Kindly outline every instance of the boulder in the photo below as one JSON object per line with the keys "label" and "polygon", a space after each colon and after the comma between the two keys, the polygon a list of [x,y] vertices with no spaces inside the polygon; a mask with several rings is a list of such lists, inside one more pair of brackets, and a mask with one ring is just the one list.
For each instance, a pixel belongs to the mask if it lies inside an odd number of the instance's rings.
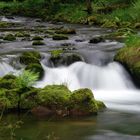
{"label": "boulder", "polygon": [[33,41],[32,45],[36,45],[34,46],[41,45],[45,45],[45,43],[39,40],[34,40],[36,41]]}
{"label": "boulder", "polygon": [[16,39],[16,37],[12,34],[8,34],[4,36],[3,39],[4,40],[11,41],[15,41]]}
{"label": "boulder", "polygon": [[90,39],[89,43],[93,43],[96,44],[101,42],[105,42],[104,41],[103,37],[99,36],[100,37],[95,37],[91,39]]}
{"label": "boulder", "polygon": [[70,115],[75,116],[85,116],[95,114],[97,114],[100,109],[101,111],[101,107],[102,109],[105,108],[105,104],[104,106],[102,102],[100,102],[100,103],[95,100],[92,92],[90,89],[84,88],[86,89],[81,89],[74,91],[72,95],[70,97]]}
{"label": "boulder", "polygon": [[53,40],[68,40],[69,39],[68,36],[61,34],[57,34],[53,35],[52,39],[53,37]]}
{"label": "boulder", "polygon": [[73,53],[62,53],[58,55],[55,55],[57,56],[52,55],[49,60],[52,65],[52,66],[56,66],[65,65],[67,66],[75,62],[81,61],[85,61],[84,60],[80,55]]}

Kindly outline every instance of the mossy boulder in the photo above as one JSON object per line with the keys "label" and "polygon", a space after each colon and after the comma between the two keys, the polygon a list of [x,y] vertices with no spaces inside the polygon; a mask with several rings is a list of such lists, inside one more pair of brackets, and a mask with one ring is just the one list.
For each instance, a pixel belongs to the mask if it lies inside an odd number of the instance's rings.
{"label": "mossy boulder", "polygon": [[71,104],[70,114],[73,116],[84,116],[94,114],[98,114],[96,113],[100,110],[98,109],[105,108],[105,105],[101,102],[96,101],[94,98],[92,91],[90,89],[84,88],[86,89],[81,89],[74,91],[70,98],[70,106]]}
{"label": "mossy boulder", "polygon": [[136,46],[132,47],[134,46],[130,47],[125,47],[119,50],[117,54],[115,56],[114,60],[119,62],[126,67],[132,76],[134,80],[134,81],[140,88],[140,47],[134,47]]}
{"label": "mossy boulder", "polygon": [[84,61],[83,57],[78,54],[72,53],[65,53],[61,52],[63,53],[57,53],[57,55],[55,54],[54,56],[53,52],[49,60],[52,66],[56,66],[65,65],[67,66],[75,62],[82,61]]}
{"label": "mossy boulder", "polygon": [[76,30],[75,29],[67,28],[68,29],[62,28],[64,29],[60,29],[54,32],[57,34],[76,34]]}
{"label": "mossy boulder", "polygon": [[41,45],[45,45],[45,43],[39,40],[34,40],[36,41],[33,41],[32,45],[36,45],[34,46]]}
{"label": "mossy boulder", "polygon": [[41,57],[41,56],[39,52],[35,51],[32,51],[28,52],[23,52],[21,56],[19,57],[20,59],[20,63],[27,65],[33,63],[38,63],[39,65]]}
{"label": "mossy boulder", "polygon": [[58,109],[63,109],[67,108],[67,107],[69,103],[69,98],[71,94],[71,92],[66,86],[62,85],[50,85],[48,86],[47,86],[43,89],[42,90],[38,95],[40,100],[40,104],[44,106],[47,106],[48,108],[57,110]]}
{"label": "mossy boulder", "polygon": [[42,40],[44,39],[40,36],[35,36],[31,39],[34,40]]}
{"label": "mossy boulder", "polygon": [[44,70],[40,63],[34,63],[27,65],[25,69],[28,70],[30,70],[34,72],[39,74],[39,79],[43,78],[44,74]]}
{"label": "mossy boulder", "polygon": [[30,51],[32,52],[23,52],[21,56],[20,57],[20,63],[26,65],[25,69],[28,70],[30,70],[34,72],[39,74],[39,79],[41,79],[42,78],[44,74],[44,70],[40,62],[41,58],[41,57],[40,53],[35,51]]}
{"label": "mossy boulder", "polygon": [[16,84],[15,81],[16,77],[13,75],[7,75],[1,78],[0,79],[0,89],[12,89],[16,88]]}
{"label": "mossy boulder", "polygon": [[30,37],[30,34],[26,32],[18,32],[14,35],[17,37]]}
{"label": "mossy boulder", "polygon": [[52,36],[53,40],[68,40],[69,39],[68,36],[67,36],[63,34],[55,34],[54,36],[53,34],[53,38]]}
{"label": "mossy boulder", "polygon": [[15,41],[16,39],[16,37],[12,34],[8,34],[4,36],[3,39],[4,40],[11,41]]}

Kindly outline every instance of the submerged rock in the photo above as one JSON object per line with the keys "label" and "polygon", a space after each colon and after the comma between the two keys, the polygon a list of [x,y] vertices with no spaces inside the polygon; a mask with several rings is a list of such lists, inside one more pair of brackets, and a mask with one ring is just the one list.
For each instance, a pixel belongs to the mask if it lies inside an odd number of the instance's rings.
{"label": "submerged rock", "polygon": [[44,39],[40,36],[35,36],[31,39],[34,40],[42,40]]}
{"label": "submerged rock", "polygon": [[98,44],[96,43],[104,42],[104,38],[100,36],[99,37],[95,37],[91,39],[90,39],[89,43],[93,43]]}
{"label": "submerged rock", "polygon": [[69,39],[68,36],[61,34],[57,34],[53,35],[52,39],[53,37],[53,40],[68,40]]}

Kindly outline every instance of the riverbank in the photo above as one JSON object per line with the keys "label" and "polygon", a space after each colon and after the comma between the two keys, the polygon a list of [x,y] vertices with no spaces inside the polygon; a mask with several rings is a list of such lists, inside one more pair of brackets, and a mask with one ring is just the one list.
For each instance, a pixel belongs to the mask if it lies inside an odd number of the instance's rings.
{"label": "riverbank", "polygon": [[41,18],[46,21],[50,20],[55,21],[60,21],[72,23],[77,23],[94,25],[98,25],[103,27],[116,28],[125,27],[136,28],[140,28],[140,20],[139,15],[140,8],[139,4],[140,0],[133,3],[124,1],[125,2],[121,2],[117,0],[109,2],[105,0],[101,2],[93,2],[92,5],[93,9],[93,13],[90,15],[87,14],[86,9],[86,4],[82,2],[70,2],[66,3],[58,2],[54,2],[48,3],[50,2],[44,2],[43,0],[39,0],[35,1],[29,0],[31,1],[15,2],[1,2],[0,5],[0,13],[6,15],[4,14],[11,15],[20,15],[24,16],[37,17]]}

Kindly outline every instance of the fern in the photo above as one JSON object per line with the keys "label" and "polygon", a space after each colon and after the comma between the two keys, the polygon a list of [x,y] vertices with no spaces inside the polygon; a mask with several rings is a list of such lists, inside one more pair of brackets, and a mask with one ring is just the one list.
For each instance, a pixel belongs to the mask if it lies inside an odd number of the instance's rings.
{"label": "fern", "polygon": [[39,75],[31,71],[27,70],[24,70],[26,71],[22,71],[24,72],[18,76],[16,80],[17,87],[21,89],[33,86],[38,79]]}

